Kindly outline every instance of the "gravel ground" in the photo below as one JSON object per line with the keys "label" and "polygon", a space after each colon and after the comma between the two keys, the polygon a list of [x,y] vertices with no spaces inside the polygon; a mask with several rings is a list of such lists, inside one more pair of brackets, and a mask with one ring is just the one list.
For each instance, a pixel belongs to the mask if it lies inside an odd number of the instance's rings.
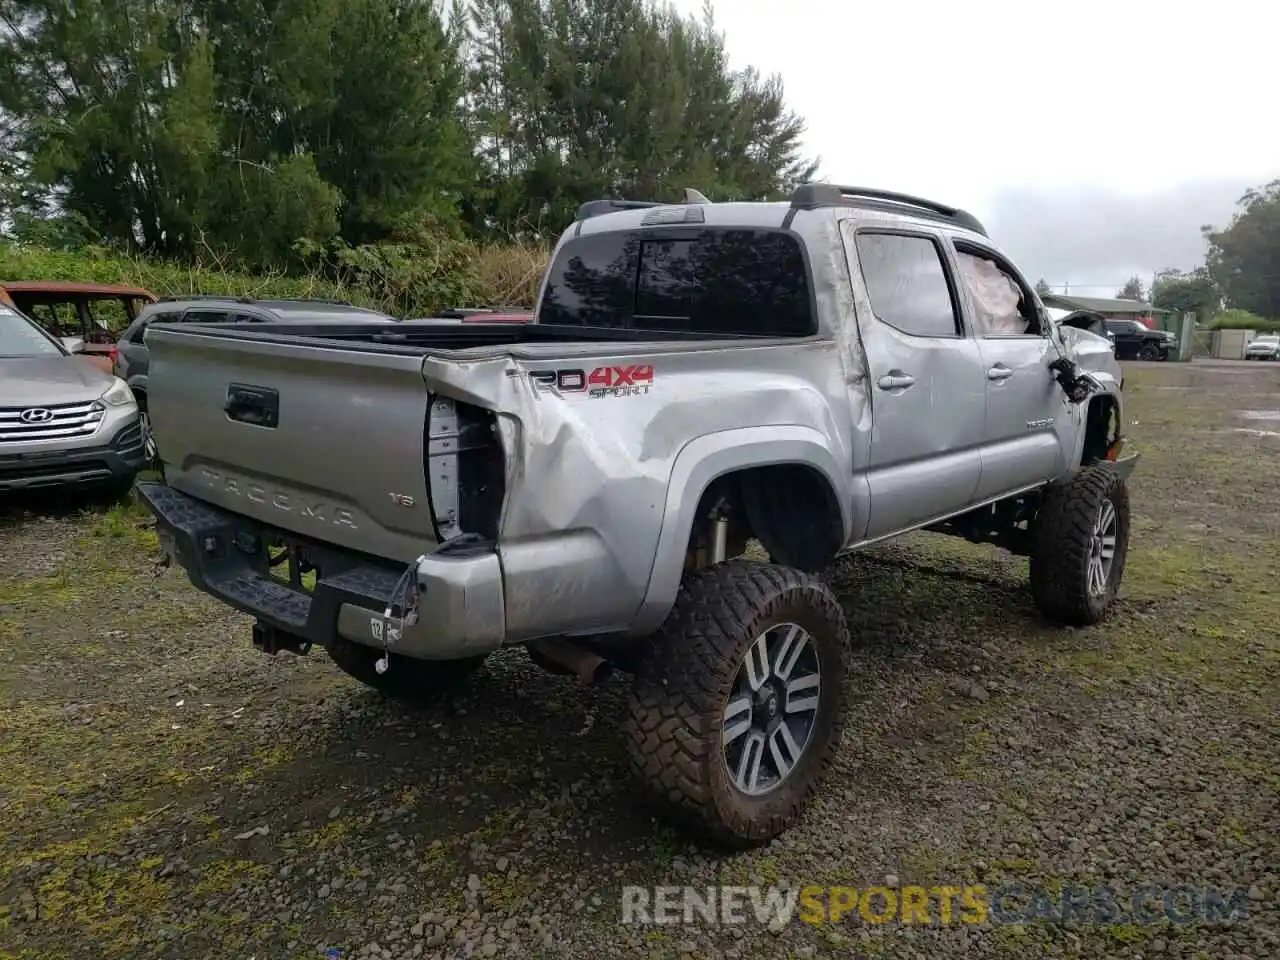
{"label": "gravel ground", "polygon": [[[520,651],[502,655],[447,705],[417,711],[387,703],[337,672],[323,656],[266,658],[250,648],[248,620],[199,595],[177,572],[155,569],[155,536],[130,509],[61,511],[47,504],[9,506],[0,523],[0,958],[761,957],[1255,957],[1280,956],[1279,589],[1280,420],[1280,366],[1201,363],[1129,366],[1129,436],[1144,457],[1133,480],[1133,538],[1122,602],[1105,626],[1074,631],[1048,628],[1029,605],[1025,562],[968,544],[920,534],[831,569],[860,643],[843,751],[818,805],[800,826],[764,850],[723,858],[687,845],[632,799],[619,730],[626,687],[621,679],[589,691],[537,670]],[[1241,889],[1245,908],[1232,922],[988,923],[869,924],[855,911],[836,924],[621,925],[623,884],[939,885],[1018,883],[1055,893],[1070,884],[1113,887],[1121,904],[1143,884]]]}

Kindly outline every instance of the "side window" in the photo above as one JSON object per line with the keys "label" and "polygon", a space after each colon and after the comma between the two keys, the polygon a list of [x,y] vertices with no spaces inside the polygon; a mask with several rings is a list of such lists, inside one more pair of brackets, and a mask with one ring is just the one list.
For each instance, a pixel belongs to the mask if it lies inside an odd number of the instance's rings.
{"label": "side window", "polygon": [[87,306],[93,325],[97,328],[117,337],[127,326],[130,320],[125,301],[121,299],[96,299],[88,302]]}
{"label": "side window", "polygon": [[24,312],[38,323],[47,331],[56,337],[83,337],[82,322],[74,304],[67,302],[33,302],[25,307]]}
{"label": "side window", "polygon": [[873,311],[879,320],[906,334],[923,337],[957,337],[961,332],[951,287],[938,244],[930,238],[903,234],[858,232],[855,241],[861,270]]}
{"label": "side window", "polygon": [[223,323],[229,320],[229,315],[226,311],[206,310],[188,310],[183,318],[183,322],[198,323]]}
{"label": "side window", "polygon": [[958,242],[955,246],[960,272],[968,292],[974,315],[974,325],[977,335],[985,337],[1018,336],[1040,336],[1042,333],[1034,298],[1024,283],[1019,280],[1015,271],[990,252]]}
{"label": "side window", "polygon": [[135,325],[128,338],[128,342],[136,344],[143,344],[145,332],[150,324],[154,322],[164,323],[169,322],[178,322],[183,318],[180,312],[167,312],[163,313],[157,312],[141,318]]}

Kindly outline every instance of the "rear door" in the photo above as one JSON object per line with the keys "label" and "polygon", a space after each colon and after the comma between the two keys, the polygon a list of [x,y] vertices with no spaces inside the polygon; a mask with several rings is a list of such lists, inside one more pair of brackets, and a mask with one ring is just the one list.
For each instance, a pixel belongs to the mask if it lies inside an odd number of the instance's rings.
{"label": "rear door", "polygon": [[1017,491],[1054,477],[1065,469],[1065,439],[1075,436],[1064,393],[1053,378],[1049,363],[1059,355],[1050,339],[1052,330],[1025,280],[1007,259],[992,249],[966,240],[954,243],[967,317],[977,337],[986,389],[986,426],[982,449],[982,471],[976,499],[983,501]]}
{"label": "rear door", "polygon": [[842,223],[853,282],[864,289],[873,317],[859,317],[859,328],[869,367],[873,415],[868,474],[871,504],[866,539],[881,537],[961,510],[971,503],[980,475],[979,449],[984,429],[985,387],[977,345],[967,334],[962,320],[956,283],[939,236],[924,232],[858,228],[850,220]]}

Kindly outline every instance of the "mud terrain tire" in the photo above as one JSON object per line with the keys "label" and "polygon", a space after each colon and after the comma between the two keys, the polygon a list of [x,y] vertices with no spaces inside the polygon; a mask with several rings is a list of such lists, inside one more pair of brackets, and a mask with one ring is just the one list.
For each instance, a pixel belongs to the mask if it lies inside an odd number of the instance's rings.
{"label": "mud terrain tire", "polygon": [[[1097,466],[1082,469],[1068,483],[1048,489],[1036,517],[1034,541],[1030,558],[1030,582],[1034,601],[1044,617],[1073,627],[1095,624],[1106,616],[1117,595],[1126,562],[1130,521],[1129,498],[1125,480],[1107,467]],[[1111,552],[1109,566],[1105,562],[1108,548]]]}
{"label": "mud terrain tire", "polygon": [[[816,577],[788,567],[733,560],[686,576],[670,616],[644,651],[633,686],[626,725],[632,769],[666,814],[702,839],[733,848],[753,847],[776,837],[797,821],[821,782],[839,744],[845,713],[845,682],[849,668],[850,636],[844,613],[830,589]],[[749,746],[761,758],[753,765],[743,759]],[[775,747],[788,753],[784,761],[771,752]],[[722,745],[726,727],[733,741]],[[754,784],[756,789],[745,792],[740,783]]]}

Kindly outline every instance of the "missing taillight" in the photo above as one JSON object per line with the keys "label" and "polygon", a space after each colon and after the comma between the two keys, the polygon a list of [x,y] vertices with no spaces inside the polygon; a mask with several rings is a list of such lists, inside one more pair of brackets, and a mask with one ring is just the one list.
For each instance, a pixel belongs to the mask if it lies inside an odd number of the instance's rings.
{"label": "missing taillight", "polygon": [[427,470],[428,488],[437,536],[442,541],[448,541],[467,533],[496,541],[505,491],[505,464],[495,415],[490,411],[437,396],[430,406],[427,428]]}
{"label": "missing taillight", "polygon": [[497,539],[505,488],[505,465],[496,416],[490,411],[467,405],[458,405],[459,436],[458,502],[459,510],[459,526],[463,532],[477,534],[491,540]]}

